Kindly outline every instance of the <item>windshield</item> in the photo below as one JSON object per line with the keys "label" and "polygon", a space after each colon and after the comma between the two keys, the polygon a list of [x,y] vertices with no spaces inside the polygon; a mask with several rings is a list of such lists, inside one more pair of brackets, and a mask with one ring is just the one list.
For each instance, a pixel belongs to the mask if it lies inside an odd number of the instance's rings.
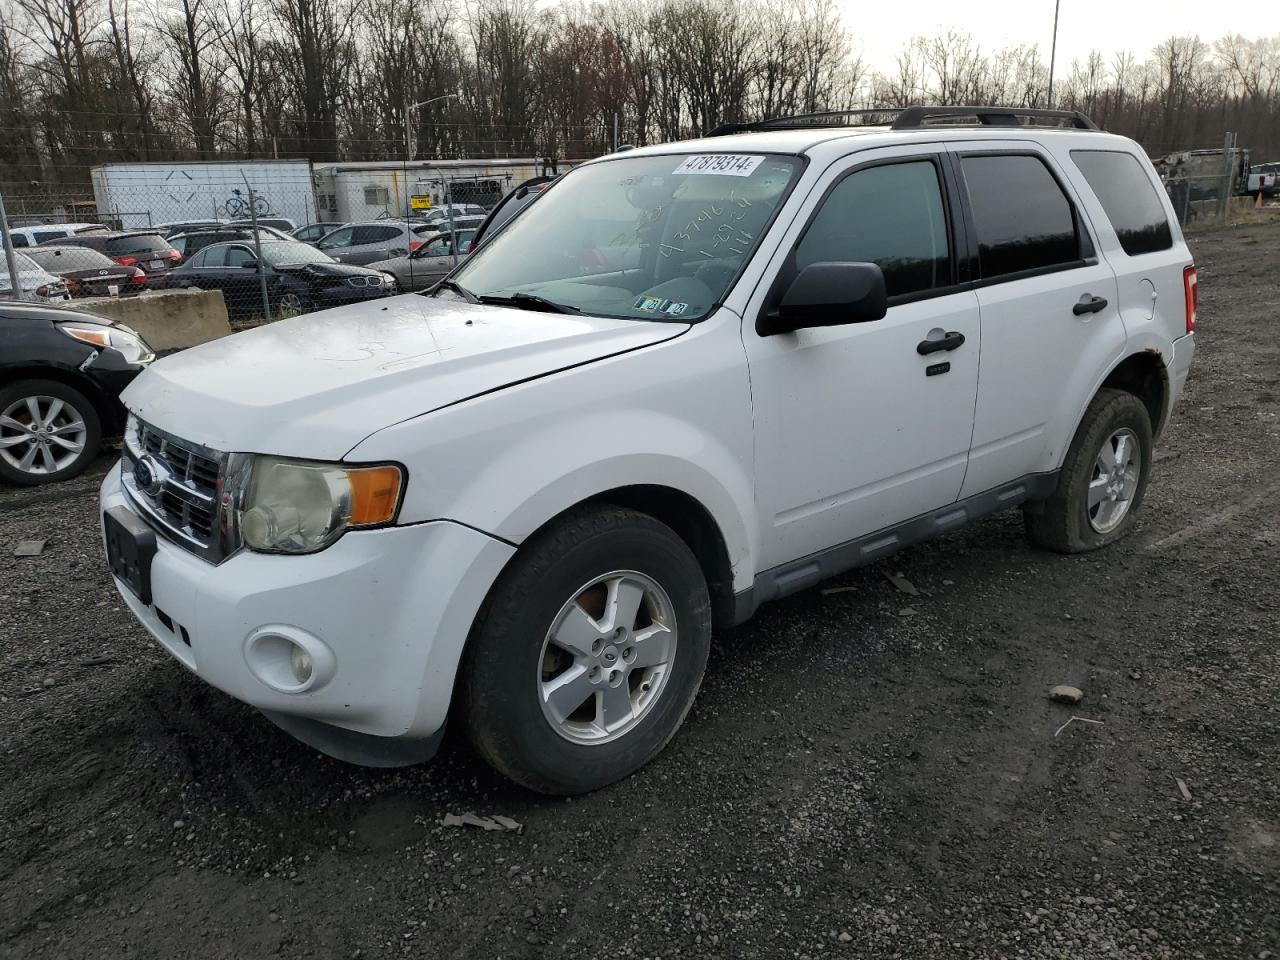
{"label": "windshield", "polygon": [[574,311],[616,317],[686,321],[701,318],[722,298],[753,251],[801,168],[800,158],[774,155],[728,154],[635,156],[586,165],[568,174],[533,205],[477,251],[452,278],[477,298],[507,298],[517,294],[533,295]]}
{"label": "windshield", "polygon": [[327,254],[308,244],[296,241],[261,242],[261,251],[263,259],[270,265],[275,266],[316,263],[331,263],[335,261]]}

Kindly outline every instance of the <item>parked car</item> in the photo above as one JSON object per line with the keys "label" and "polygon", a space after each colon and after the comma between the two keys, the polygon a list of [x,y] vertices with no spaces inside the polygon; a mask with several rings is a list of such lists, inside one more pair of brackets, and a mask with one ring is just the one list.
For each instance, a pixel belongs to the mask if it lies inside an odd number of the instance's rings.
{"label": "parked car", "polygon": [[1265,196],[1274,196],[1280,193],[1280,163],[1265,163],[1251,166],[1248,173],[1247,184],[1247,193],[1254,195],[1260,192]]}
{"label": "parked car", "polygon": [[154,225],[153,229],[161,233],[166,238],[191,231],[222,227],[226,225],[228,221],[216,219],[197,219],[193,220],[167,222]]}
{"label": "parked car", "polygon": [[10,232],[12,245],[16,248],[28,248],[47,242],[63,239],[85,233],[106,231],[103,225],[95,223],[56,223],[12,228]]}
{"label": "parked car", "polygon": [[181,262],[183,256],[176,250],[158,233],[153,230],[141,231],[108,231],[79,234],[56,242],[60,245],[74,245],[87,247],[103,253],[120,265],[139,267],[146,276],[148,285],[155,289],[164,287],[171,268]]}
{"label": "parked car", "polygon": [[[290,315],[387,296],[395,290],[383,273],[337,262],[312,246],[295,240],[261,239],[260,244],[270,307],[273,315]],[[237,316],[261,314],[263,309],[258,263],[252,243],[234,242],[207,246],[173,271],[170,279],[173,286],[221,290],[229,312]]]}
{"label": "parked car", "polygon": [[[47,303],[64,301],[70,298],[65,283],[57,276],[48,272],[24,253],[14,250],[14,256],[23,300]],[[0,299],[12,298],[16,299],[7,265],[0,250]]]}
{"label": "parked car", "polygon": [[313,244],[317,242],[325,236],[343,225],[336,223],[314,223],[295,229],[291,235],[294,239]]}
{"label": "parked car", "polygon": [[65,284],[70,297],[98,297],[136,294],[147,289],[147,275],[138,266],[123,266],[98,251],[84,247],[55,245],[30,248],[25,254],[48,273],[58,276]]}
{"label": "parked car", "polygon": [[[124,395],[133,418],[122,463],[101,486],[108,561],[129,610],[187,670],[257,708],[294,736],[345,760],[386,765],[430,757],[450,716],[487,760],[517,782],[546,793],[582,793],[627,776],[658,754],[687,717],[706,667],[712,630],[747,620],[760,605],[993,512],[1019,505],[1032,542],[1068,554],[1103,548],[1133,530],[1154,465],[1153,444],[1171,417],[1195,353],[1197,273],[1153,166],[1133,140],[1099,131],[1081,114],[994,107],[911,107],[886,125],[841,128],[830,114],[743,125],[701,140],[642,148],[582,163],[479,248],[428,296],[406,296],[268,326],[193,348],[152,367]],[[159,475],[201,475],[199,508],[187,510]]]}
{"label": "parked car", "polygon": [[[257,218],[256,225],[261,228],[270,228],[285,234],[290,234],[298,228],[298,224],[290,218],[282,217],[266,216]],[[230,221],[230,225],[245,228],[251,228],[255,225],[253,220],[247,218]]]}
{"label": "parked car", "polygon": [[315,244],[316,248],[325,252],[341,263],[365,264],[407,254],[437,232],[437,228],[430,224],[389,218],[381,220],[351,223],[332,231]]}
{"label": "parked car", "polygon": [[[211,244],[241,240],[252,241],[254,232],[252,228],[245,228],[228,225],[224,227],[188,231],[166,238],[168,243],[186,260],[200,249]],[[259,235],[263,238],[291,240],[289,235],[270,227],[259,227]]]}
{"label": "parked car", "polygon": [[[443,233],[430,238],[408,255],[371,263],[368,268],[393,276],[399,291],[406,292],[425,289],[446,276],[470,251],[475,232],[474,227],[451,233]],[[453,257],[453,243],[457,239],[458,258]]]}
{"label": "parked car", "polygon": [[120,436],[126,420],[118,395],[155,357],[152,351],[134,331],[107,318],[80,311],[12,302],[0,302],[0,478],[22,485],[35,485],[67,479],[80,473],[97,454],[103,437]]}
{"label": "parked car", "polygon": [[475,216],[483,218],[488,212],[485,207],[475,204],[453,203],[435,207],[414,216],[415,220],[425,223],[432,224],[442,220],[454,217]]}

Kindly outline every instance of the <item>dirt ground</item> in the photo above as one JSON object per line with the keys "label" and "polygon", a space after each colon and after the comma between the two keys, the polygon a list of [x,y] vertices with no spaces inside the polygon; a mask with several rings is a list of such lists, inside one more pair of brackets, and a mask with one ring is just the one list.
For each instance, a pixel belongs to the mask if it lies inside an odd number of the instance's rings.
{"label": "dirt ground", "polygon": [[[1202,325],[1189,387],[1162,443],[1139,527],[1127,541],[1095,555],[1065,558],[1029,548],[1016,513],[1000,516],[837,581],[852,592],[808,592],[765,607],[752,623],[718,636],[702,693],[682,732],[658,761],[626,782],[573,801],[549,800],[517,789],[483,766],[454,731],[434,763],[402,771],[367,771],[327,759],[294,742],[254,712],[192,678],[130,620],[110,585],[98,541],[94,475],[53,490],[0,492],[0,957],[261,958],[815,957],[1280,958],[1280,516],[1280,225],[1256,225],[1197,236]],[[525,825],[521,835],[442,826],[445,813],[507,814]],[[1047,687],[1074,683],[1086,696],[1075,709],[1049,702]],[[48,539],[39,558],[12,557],[17,540]],[[921,592],[904,596],[883,575],[900,570]]]}

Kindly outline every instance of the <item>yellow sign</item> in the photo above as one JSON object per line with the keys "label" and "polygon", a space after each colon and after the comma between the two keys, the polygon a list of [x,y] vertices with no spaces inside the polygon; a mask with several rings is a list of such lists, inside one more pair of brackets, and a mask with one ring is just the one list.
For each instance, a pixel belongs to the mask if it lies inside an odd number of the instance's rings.
{"label": "yellow sign", "polygon": [[424,195],[411,195],[410,200],[411,209],[416,210],[429,210],[432,205],[430,196]]}

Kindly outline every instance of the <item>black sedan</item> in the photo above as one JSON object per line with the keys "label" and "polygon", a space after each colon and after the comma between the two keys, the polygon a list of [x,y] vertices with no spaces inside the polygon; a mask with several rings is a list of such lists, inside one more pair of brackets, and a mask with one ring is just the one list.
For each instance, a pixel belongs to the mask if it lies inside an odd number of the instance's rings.
{"label": "black sedan", "polygon": [[221,290],[229,313],[235,316],[263,316],[263,279],[270,316],[286,316],[386,296],[396,292],[394,280],[378,271],[339,263],[322,251],[296,240],[270,240],[263,238],[260,242],[262,258],[260,263],[251,242],[218,244],[205,247],[170,274],[171,286]]}
{"label": "black sedan", "polygon": [[118,399],[121,392],[154,358],[154,352],[135,332],[107,318],[84,312],[13,302],[0,302],[0,478],[22,485],[35,485],[67,479],[81,473],[98,452],[104,436],[120,436],[125,426],[126,414]]}
{"label": "black sedan", "polygon": [[149,288],[146,273],[140,267],[121,265],[102,253],[85,247],[75,246],[38,246],[25,249],[26,255],[46,271],[63,279],[71,297],[91,297],[124,296],[140,292]]}

